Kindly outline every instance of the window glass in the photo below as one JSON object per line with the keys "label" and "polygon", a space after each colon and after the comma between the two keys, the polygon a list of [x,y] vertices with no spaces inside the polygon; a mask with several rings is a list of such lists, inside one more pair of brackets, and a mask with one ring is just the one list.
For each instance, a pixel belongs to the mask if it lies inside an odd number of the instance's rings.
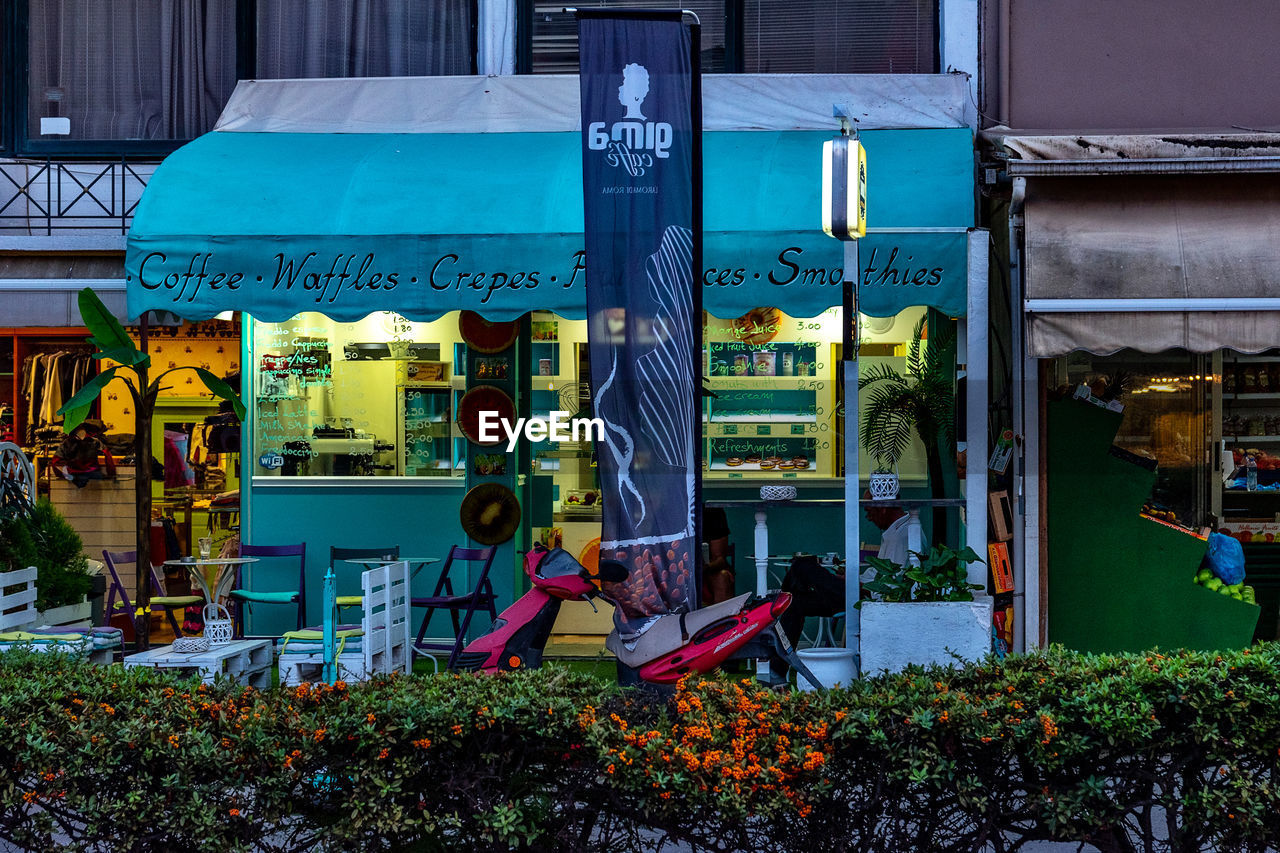
{"label": "window glass", "polygon": [[259,0],[257,15],[257,76],[264,79],[463,75],[472,73],[472,0]]}
{"label": "window glass", "polygon": [[1050,400],[1087,392],[1099,401],[1123,406],[1120,426],[1114,442],[1119,449],[1146,460],[1155,466],[1156,482],[1145,509],[1157,517],[1196,529],[1208,522],[1211,511],[1207,465],[1212,409],[1210,393],[1214,385],[1214,374],[1208,358],[1179,350],[1153,354],[1125,350],[1110,356],[1098,356],[1081,352],[1053,361],[1048,393]]}
{"label": "window glass", "polygon": [[794,318],[773,307],[760,307],[739,318],[721,319],[706,314],[702,371],[711,392],[704,405],[704,478],[709,479],[804,479],[839,476],[842,420],[836,416],[839,408],[837,373],[841,337],[840,310],[832,308],[815,318]]}
{"label": "window glass", "polygon": [[[562,2],[533,2],[532,29],[532,73],[577,74],[578,68],[577,24],[573,13],[565,12],[566,5]],[[683,2],[670,2],[666,0],[594,0],[582,6],[594,8],[625,8],[630,7],[683,9],[694,11],[701,21],[701,56],[703,73],[725,72],[725,0],[687,0]]]}
{"label": "window glass", "polygon": [[752,73],[937,73],[937,0],[744,0],[743,31],[743,71]]}
{"label": "window glass", "polygon": [[460,340],[456,312],[431,323],[412,322],[392,312],[379,312],[353,323],[339,323],[319,314],[302,314],[285,323],[255,323],[253,336],[254,454],[254,476],[464,476],[465,444],[450,415],[463,386],[462,363],[454,358]]}
{"label": "window glass", "polygon": [[190,140],[211,129],[235,85],[235,0],[29,0],[29,33],[28,138],[45,140]]}

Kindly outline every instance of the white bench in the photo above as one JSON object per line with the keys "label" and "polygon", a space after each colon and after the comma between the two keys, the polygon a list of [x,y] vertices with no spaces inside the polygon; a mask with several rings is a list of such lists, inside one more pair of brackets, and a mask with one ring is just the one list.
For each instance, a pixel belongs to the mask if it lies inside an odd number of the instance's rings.
{"label": "white bench", "polygon": [[21,647],[36,652],[52,652],[71,653],[85,656],[93,663],[111,663],[115,652],[122,647],[122,633],[117,629],[92,629],[88,632],[37,625],[39,618],[35,605],[37,568],[30,568],[0,573],[0,652]]}

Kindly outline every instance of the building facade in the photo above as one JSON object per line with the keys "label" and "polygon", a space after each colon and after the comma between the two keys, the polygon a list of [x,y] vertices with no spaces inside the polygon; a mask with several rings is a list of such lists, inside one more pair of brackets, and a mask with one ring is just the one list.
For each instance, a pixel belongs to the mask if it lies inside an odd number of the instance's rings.
{"label": "building facade", "polygon": [[[996,0],[983,9],[981,174],[985,213],[993,238],[993,339],[1008,343],[993,350],[993,426],[1015,432],[1020,447],[1002,484],[1012,499],[1016,579],[1029,647],[1053,641],[1092,651],[1170,646],[1232,646],[1275,636],[1276,617],[1266,545],[1277,514],[1271,470],[1276,429],[1271,377],[1280,280],[1274,238],[1279,96],[1250,82],[1267,73],[1269,46],[1280,32],[1280,11],[1263,2],[1237,4],[1208,15],[1195,3],[1143,4]],[[1218,595],[1192,582],[1212,530],[1243,537],[1259,595],[1259,608]]]}

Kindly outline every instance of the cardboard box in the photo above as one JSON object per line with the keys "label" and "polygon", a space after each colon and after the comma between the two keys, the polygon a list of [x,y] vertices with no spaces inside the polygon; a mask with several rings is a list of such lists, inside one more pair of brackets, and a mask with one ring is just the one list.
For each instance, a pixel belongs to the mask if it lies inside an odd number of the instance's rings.
{"label": "cardboard box", "polygon": [[406,365],[406,375],[409,381],[418,382],[441,382],[447,379],[445,362],[440,361],[409,361]]}
{"label": "cardboard box", "polygon": [[1009,553],[1007,544],[1003,542],[995,542],[988,545],[989,563],[993,580],[994,592],[998,594],[1013,591],[1014,587]]}

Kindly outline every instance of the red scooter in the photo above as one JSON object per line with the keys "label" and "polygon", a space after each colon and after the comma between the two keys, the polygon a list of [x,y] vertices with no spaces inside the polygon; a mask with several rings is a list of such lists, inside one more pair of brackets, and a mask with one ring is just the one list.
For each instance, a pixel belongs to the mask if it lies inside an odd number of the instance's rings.
{"label": "red scooter", "polygon": [[[747,594],[691,612],[662,615],[635,642],[623,642],[615,629],[607,638],[606,647],[616,655],[621,666],[633,671],[640,681],[670,685],[689,673],[706,673],[730,659],[781,657],[813,683],[819,682],[796,655],[776,621],[791,603],[790,593],[777,592],[761,597]],[[603,559],[598,570],[587,570],[566,551],[537,546],[525,555],[524,567],[533,587],[499,615],[489,632],[467,645],[456,660],[455,668],[470,671],[491,671],[538,668],[562,601],[608,599],[599,584],[620,582],[628,576],[624,565]]]}

